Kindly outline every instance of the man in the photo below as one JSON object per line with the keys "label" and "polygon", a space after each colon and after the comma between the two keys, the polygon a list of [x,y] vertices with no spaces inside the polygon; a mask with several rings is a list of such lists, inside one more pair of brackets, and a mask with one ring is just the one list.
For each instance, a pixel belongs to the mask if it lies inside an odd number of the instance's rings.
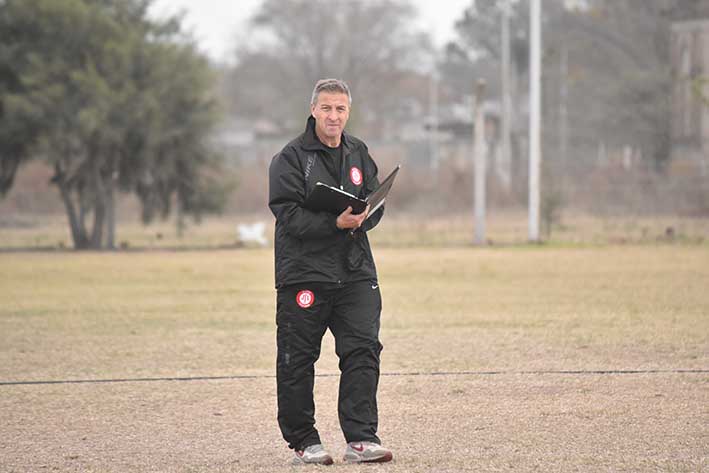
{"label": "man", "polygon": [[339,215],[311,211],[303,206],[318,181],[334,186],[363,198],[378,186],[377,168],[364,143],[343,131],[350,113],[351,97],[348,86],[342,80],[326,79],[317,82],[311,97],[310,115],[304,133],[288,144],[273,158],[269,172],[269,206],[276,218],[275,241],[275,279],[277,291],[277,365],[278,421],[284,438],[295,452],[294,463],[333,464],[332,456],[323,448],[315,426],[313,393],[314,365],[319,356],[322,338],[328,327],[334,336],[341,374],[338,403],[339,420],[347,445],[344,457],[345,462],[385,462],[392,460],[392,452],[382,446],[377,434],[378,418],[376,395],[382,346],[378,337],[380,323],[381,299],[375,266],[366,232],[372,229],[382,217],[383,207],[368,217],[369,206],[362,214],[353,214],[350,207]]}

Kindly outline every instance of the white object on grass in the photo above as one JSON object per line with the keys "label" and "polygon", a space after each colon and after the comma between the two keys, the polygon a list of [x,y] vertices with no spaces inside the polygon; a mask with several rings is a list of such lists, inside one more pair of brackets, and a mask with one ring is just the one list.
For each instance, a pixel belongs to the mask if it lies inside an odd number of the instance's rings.
{"label": "white object on grass", "polygon": [[239,224],[237,227],[239,241],[244,244],[248,244],[252,243],[262,247],[267,246],[268,242],[265,236],[265,222],[258,222],[251,224]]}

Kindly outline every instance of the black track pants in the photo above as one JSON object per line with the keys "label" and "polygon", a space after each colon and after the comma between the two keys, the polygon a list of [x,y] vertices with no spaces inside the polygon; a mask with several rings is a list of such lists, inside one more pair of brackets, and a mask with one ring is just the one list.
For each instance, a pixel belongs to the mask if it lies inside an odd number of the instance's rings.
{"label": "black track pants", "polygon": [[376,435],[378,418],[376,396],[378,386],[381,345],[378,336],[380,325],[381,297],[377,282],[361,281],[339,286],[310,284],[295,285],[277,290],[277,348],[278,421],[284,438],[292,449],[301,449],[321,442],[315,426],[313,394],[314,380],[314,364],[319,357],[322,337],[328,327],[333,333],[341,372],[338,405],[340,424],[347,442],[362,441],[380,442]]}

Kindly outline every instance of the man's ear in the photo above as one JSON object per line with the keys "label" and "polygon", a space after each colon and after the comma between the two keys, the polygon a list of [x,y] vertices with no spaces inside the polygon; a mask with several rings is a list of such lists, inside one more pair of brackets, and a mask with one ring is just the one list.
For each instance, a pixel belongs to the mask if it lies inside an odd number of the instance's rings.
{"label": "man's ear", "polygon": [[316,106],[315,104],[311,104],[310,107],[311,115],[314,115],[315,110]]}

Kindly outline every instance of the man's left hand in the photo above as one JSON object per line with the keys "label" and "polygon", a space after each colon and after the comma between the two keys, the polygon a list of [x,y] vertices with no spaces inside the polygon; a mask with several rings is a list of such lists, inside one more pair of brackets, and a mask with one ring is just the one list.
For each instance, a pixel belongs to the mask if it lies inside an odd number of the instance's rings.
{"label": "man's left hand", "polygon": [[342,230],[347,229],[355,230],[355,229],[359,228],[367,217],[370,208],[369,204],[362,213],[358,214],[352,214],[352,209],[353,208],[349,207],[343,212],[338,216],[336,223],[337,227]]}

